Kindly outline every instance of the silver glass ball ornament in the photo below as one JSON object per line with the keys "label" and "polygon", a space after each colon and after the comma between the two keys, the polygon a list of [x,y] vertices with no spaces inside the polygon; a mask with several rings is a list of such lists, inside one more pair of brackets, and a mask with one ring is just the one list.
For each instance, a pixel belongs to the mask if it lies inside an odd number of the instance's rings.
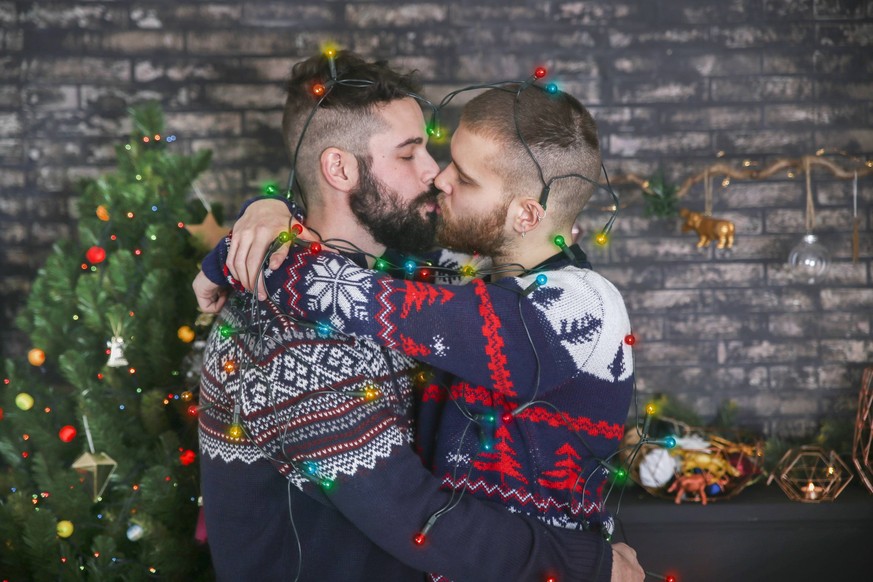
{"label": "silver glass ball ornament", "polygon": [[819,242],[817,236],[808,232],[789,254],[788,261],[789,267],[793,275],[797,280],[812,284],[823,278],[830,265],[829,251]]}

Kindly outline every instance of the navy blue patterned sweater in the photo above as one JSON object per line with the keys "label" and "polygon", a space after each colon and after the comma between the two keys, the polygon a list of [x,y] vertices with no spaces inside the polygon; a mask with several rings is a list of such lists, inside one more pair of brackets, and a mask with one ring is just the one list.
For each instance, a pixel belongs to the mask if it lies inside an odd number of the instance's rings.
{"label": "navy blue patterned sweater", "polygon": [[[331,487],[324,499],[336,512],[335,521],[352,523],[396,559],[421,571],[435,572],[457,580],[540,580],[551,574],[574,580],[610,580],[612,552],[599,534],[550,526],[531,510],[515,516],[506,511],[504,499],[494,498],[499,504],[476,499],[470,495],[453,495],[423,467],[420,460],[402,438],[395,438],[387,449],[389,455],[362,455],[373,462],[334,463],[331,459],[313,464],[303,462],[313,450],[311,446],[290,463],[273,460],[274,465],[291,479],[291,483],[306,492],[315,477],[330,479]],[[300,254],[293,254],[282,267],[267,277],[267,287],[271,294],[270,309],[292,309],[291,295],[298,284]],[[308,421],[319,430],[330,434],[330,442],[353,441],[358,421],[351,422],[352,430],[322,421],[314,413]],[[319,562],[335,564],[347,549],[331,546],[331,539],[323,539],[323,548],[333,549],[304,555],[304,563],[317,568]],[[227,246],[222,244],[203,262],[204,271],[214,281],[219,282],[227,273],[222,268]],[[439,426],[440,434],[422,435],[422,441],[450,448],[453,437],[451,423]],[[263,431],[286,434],[287,422],[283,420],[254,429],[253,441],[267,442]],[[377,565],[370,561],[364,570],[346,575],[349,580],[378,576]],[[441,515],[430,528],[422,545],[412,543],[415,537],[436,513]],[[409,420],[395,399],[393,406],[397,428],[408,426]],[[301,536],[320,536],[321,529],[308,529],[306,524],[296,523]],[[343,267],[355,268],[354,276],[369,278],[373,274],[348,261]],[[286,511],[287,499],[276,499],[276,511]],[[283,437],[284,453],[294,456],[296,448],[287,446],[288,438]],[[380,398],[370,404],[374,410],[386,410]],[[495,443],[506,440],[495,426]],[[403,429],[389,429],[388,434],[403,435]],[[379,382],[382,395],[391,389]],[[572,520],[548,520],[566,525]],[[429,401],[437,402],[441,399],[428,396]],[[439,511],[451,504],[451,511]],[[541,415],[535,406],[531,413]]]}

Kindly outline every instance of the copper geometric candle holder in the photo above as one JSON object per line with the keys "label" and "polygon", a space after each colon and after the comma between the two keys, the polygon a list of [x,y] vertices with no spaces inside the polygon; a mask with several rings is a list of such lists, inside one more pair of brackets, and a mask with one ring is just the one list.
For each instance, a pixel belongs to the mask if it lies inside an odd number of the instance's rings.
{"label": "copper geometric candle holder", "polygon": [[834,451],[825,452],[820,446],[804,446],[787,451],[778,464],[768,483],[776,478],[777,483],[790,499],[807,503],[816,503],[834,501],[853,477],[851,470]]}
{"label": "copper geometric candle holder", "polygon": [[852,456],[853,462],[862,481],[868,490],[873,494],[873,453],[870,448],[873,443],[873,368],[866,368],[863,373],[854,433]]}

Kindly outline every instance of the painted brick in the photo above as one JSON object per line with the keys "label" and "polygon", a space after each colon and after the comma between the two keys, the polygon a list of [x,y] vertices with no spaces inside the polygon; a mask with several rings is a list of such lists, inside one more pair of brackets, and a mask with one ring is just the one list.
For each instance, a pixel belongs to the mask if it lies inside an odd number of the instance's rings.
{"label": "painted brick", "polygon": [[13,25],[18,21],[18,13],[15,2],[0,2],[0,24],[5,27]]}
{"label": "painted brick", "polygon": [[764,0],[763,5],[763,14],[766,19],[782,21],[789,20],[806,20],[810,18],[814,15],[814,9],[818,3],[817,0]]}
{"label": "painted brick", "polygon": [[275,108],[282,105],[285,99],[285,92],[283,88],[275,84],[257,85],[228,84],[205,85],[201,101],[214,106],[222,106],[236,108]]}
{"label": "painted brick", "polygon": [[761,124],[762,115],[760,106],[706,106],[693,108],[670,108],[663,111],[663,126],[668,129],[692,131],[702,127],[706,127],[714,129],[741,128],[758,128]]}
{"label": "painted brick", "polygon": [[873,151],[873,129],[866,129],[816,130],[814,134],[816,144],[829,150],[839,150],[855,154],[861,152],[869,152]]}
{"label": "painted brick", "polygon": [[130,30],[132,31],[112,32],[102,34],[101,50],[122,54],[146,54],[153,55],[157,53],[179,53],[184,47],[184,36],[180,33],[158,31]]}
{"label": "painted brick", "polygon": [[669,10],[662,13],[661,18],[668,22],[676,21],[695,24],[706,24],[732,22],[741,22],[747,20],[749,16],[747,3],[740,0],[732,0],[727,2],[711,3],[703,3],[692,0],[682,0],[670,3]]}
{"label": "painted brick", "polygon": [[654,155],[672,153],[680,153],[688,155],[693,155],[707,153],[712,151],[711,137],[709,133],[699,132],[673,132],[675,133],[649,137],[620,134],[611,135],[609,154],[618,156]]}
{"label": "painted brick", "polygon": [[856,81],[842,82],[831,82],[821,81],[816,84],[817,93],[820,98],[839,100],[843,99],[868,101],[873,95],[873,82],[860,82]]}
{"label": "painted brick", "polygon": [[591,105],[588,109],[594,118],[601,133],[605,132],[622,132],[651,131],[659,126],[659,111],[653,107],[606,107],[598,105]]}
{"label": "painted brick", "polygon": [[866,22],[862,23],[820,24],[817,27],[817,40],[820,45],[825,46],[853,46],[868,47],[873,45],[873,24]]}
{"label": "painted brick", "polygon": [[675,46],[685,44],[699,44],[709,40],[709,33],[707,27],[689,26],[663,29],[657,28],[647,28],[641,31],[628,32],[612,29],[609,34],[609,43],[612,48],[629,49],[658,46]]}
{"label": "painted brick", "polygon": [[861,319],[850,313],[830,313],[824,318],[821,313],[803,313],[799,314],[769,314],[767,324],[769,333],[775,337],[784,337],[809,338],[813,337],[832,338],[860,338],[869,337],[871,333],[870,321]]}
{"label": "painted brick", "polygon": [[769,127],[808,127],[818,122],[818,107],[812,104],[804,105],[784,105],[764,106],[764,126]]}
{"label": "painted brick", "polygon": [[715,342],[696,341],[686,342],[672,340],[668,342],[647,342],[646,349],[634,349],[634,361],[642,366],[665,361],[681,362],[689,366],[717,361],[717,346]]}
{"label": "painted brick", "polygon": [[869,338],[865,340],[824,340],[820,343],[822,352],[821,357],[822,361],[851,362],[855,362],[860,364],[869,363],[870,359],[873,354],[873,342]]}
{"label": "painted brick", "polygon": [[699,74],[708,77],[717,77],[757,74],[762,73],[761,56],[757,50],[750,51],[746,50],[726,53],[722,52],[712,52],[708,50],[701,55],[696,51],[690,55],[684,56],[685,62]]}
{"label": "painted brick", "polygon": [[449,10],[446,6],[435,3],[424,3],[420,4],[407,4],[396,6],[387,6],[375,4],[353,5],[345,5],[345,20],[356,27],[367,28],[375,26],[384,27],[399,27],[419,25],[434,26],[447,20]]}
{"label": "painted brick", "polygon": [[815,16],[820,19],[828,18],[843,19],[848,19],[863,18],[865,15],[865,4],[869,10],[869,4],[852,0],[816,0],[815,5]]}
{"label": "painted brick", "polygon": [[127,11],[125,6],[100,3],[78,3],[62,3],[30,3],[29,9],[20,13],[20,23],[43,29],[50,28],[103,29],[111,27],[123,27],[127,21]]}
{"label": "painted brick", "polygon": [[819,387],[818,367],[814,366],[770,366],[769,369],[770,380],[773,386],[783,389],[794,390],[813,390]]}
{"label": "painted brick", "polygon": [[451,4],[448,16],[448,23],[452,25],[466,25],[473,22],[481,22],[485,21],[490,23],[506,21],[513,22],[541,22],[545,20],[547,8],[543,6],[526,6],[498,4],[484,5],[472,5],[464,3]]}
{"label": "painted brick", "polygon": [[0,187],[7,189],[20,188],[24,186],[25,182],[25,175],[24,171],[5,168],[0,173]]}
{"label": "painted brick", "polygon": [[238,25],[242,14],[242,6],[215,4],[189,5],[181,5],[172,3],[162,4],[151,4],[145,6],[135,6],[130,11],[130,21],[132,26],[142,29],[153,29],[193,27],[198,29]]}
{"label": "painted brick", "polygon": [[645,292],[635,292],[631,290],[625,293],[625,300],[630,314],[643,313],[656,313],[671,310],[689,312],[698,311],[702,305],[700,294],[695,291],[666,291],[652,290]]}
{"label": "painted brick", "polygon": [[821,291],[821,299],[823,309],[862,309],[869,313],[873,308],[873,288],[844,289],[836,288],[828,288]]}
{"label": "painted brick", "polygon": [[613,97],[618,103],[649,103],[666,102],[670,103],[696,101],[703,100],[705,95],[703,82],[697,81],[669,81],[655,82],[620,79],[615,82]]}
{"label": "painted brick", "polygon": [[688,261],[694,261],[699,259],[699,253],[688,239],[662,237],[657,239],[626,239],[619,237],[610,242],[610,252],[613,259],[619,263],[629,261],[639,262]]}
{"label": "painted brick", "polygon": [[235,57],[254,55],[274,56],[291,52],[293,54],[304,46],[310,46],[313,53],[318,50],[321,41],[319,37],[311,32],[304,32],[292,34],[283,31],[269,30],[260,30],[255,34],[241,34],[236,30],[218,30],[205,32],[197,31],[190,31],[186,33],[185,38],[187,53],[194,55],[223,55]]}
{"label": "painted brick", "polygon": [[670,340],[675,339],[691,340],[697,338],[704,337],[715,340],[736,339],[747,337],[759,337],[765,328],[765,323],[760,317],[756,316],[729,314],[692,314],[681,319],[667,319],[665,323],[665,337]]}
{"label": "painted brick", "polygon": [[687,289],[745,287],[760,287],[764,280],[764,267],[760,265],[752,265],[740,263],[723,264],[715,263],[708,263],[697,265],[683,265],[678,268],[665,269],[664,287],[668,289]]}
{"label": "painted brick", "polygon": [[711,95],[713,101],[771,101],[802,101],[813,97],[813,84],[809,79],[787,76],[767,76],[757,77],[741,76],[737,77],[718,78],[711,81]]}
{"label": "painted brick", "polygon": [[802,127],[794,130],[787,129],[777,130],[722,132],[715,134],[715,149],[722,151],[733,152],[755,151],[772,153],[777,152],[784,156],[794,156],[801,155],[809,151],[813,133]]}
{"label": "painted brick", "polygon": [[56,85],[52,86],[32,86],[24,90],[23,95],[23,99],[26,104],[31,107],[38,107],[43,110],[51,110],[74,109],[78,106],[78,87],[69,85]]}
{"label": "painted brick", "polygon": [[24,159],[25,158],[21,140],[17,139],[8,139],[0,138],[0,165],[14,165],[23,163]]}
{"label": "painted brick", "polygon": [[133,77],[138,82],[169,81],[189,83],[196,80],[220,80],[230,78],[238,78],[244,75],[257,79],[258,68],[253,66],[237,66],[233,63],[225,61],[217,61],[213,62],[189,59],[182,60],[170,58],[158,60],[136,58],[133,65]]}
{"label": "painted brick", "polygon": [[0,137],[7,138],[20,136],[22,132],[22,126],[20,114],[13,112],[0,112]]}
{"label": "painted brick", "polygon": [[714,27],[712,34],[713,41],[718,43],[729,49],[776,46],[783,45],[797,45],[809,43],[813,39],[814,33],[810,27],[799,24],[781,24],[766,26],[760,25],[738,26],[729,28],[719,27]]}
{"label": "painted brick", "polygon": [[85,80],[89,83],[105,81],[129,81],[131,77],[129,61],[91,57],[73,57],[44,56],[34,59],[28,59],[23,63],[22,70],[25,80],[38,83],[59,82],[81,82]]}
{"label": "painted brick", "polygon": [[624,22],[649,22],[653,16],[653,12],[647,3],[620,2],[600,3],[576,1],[568,2],[554,2],[550,8],[553,20],[560,23],[592,25],[602,25],[607,23]]}
{"label": "painted brick", "polygon": [[259,140],[243,138],[220,138],[216,137],[207,139],[193,139],[190,144],[194,151],[205,149],[211,149],[213,153],[213,164],[217,166],[230,163],[241,162],[254,158],[272,155],[272,151],[266,148]]}
{"label": "painted brick", "polygon": [[793,362],[799,359],[811,359],[817,357],[817,346],[811,342],[804,340],[794,341],[784,340],[777,343],[766,340],[754,342],[748,341],[725,341],[726,353],[724,363],[732,364],[745,363],[754,363],[758,364],[765,362],[772,364],[777,363]]}
{"label": "painted brick", "polygon": [[[243,5],[241,22],[247,26],[275,27],[279,26],[297,28],[318,26],[331,27],[337,25],[337,16],[331,3],[323,3],[317,4],[286,2],[267,2],[263,3],[247,3]],[[228,15],[231,25],[235,19],[232,15]]]}

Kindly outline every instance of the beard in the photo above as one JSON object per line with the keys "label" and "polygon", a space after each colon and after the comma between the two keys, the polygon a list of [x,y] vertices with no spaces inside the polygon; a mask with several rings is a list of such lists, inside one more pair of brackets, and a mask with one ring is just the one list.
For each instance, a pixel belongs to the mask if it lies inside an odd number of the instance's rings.
{"label": "beard", "polygon": [[405,204],[400,195],[375,177],[372,173],[369,160],[361,157],[357,157],[360,175],[358,186],[350,194],[349,205],[354,215],[375,240],[386,247],[409,253],[420,253],[433,247],[437,225],[437,216],[435,211],[422,215],[421,210],[425,205],[436,201],[438,191],[433,187],[419,194],[411,201]]}
{"label": "beard", "polygon": [[511,201],[507,199],[504,203],[497,206],[488,214],[484,216],[460,217],[452,217],[445,210],[439,215],[437,223],[437,242],[441,246],[470,254],[478,254],[492,258],[501,256],[506,249],[507,245],[503,233],[507,210]]}

